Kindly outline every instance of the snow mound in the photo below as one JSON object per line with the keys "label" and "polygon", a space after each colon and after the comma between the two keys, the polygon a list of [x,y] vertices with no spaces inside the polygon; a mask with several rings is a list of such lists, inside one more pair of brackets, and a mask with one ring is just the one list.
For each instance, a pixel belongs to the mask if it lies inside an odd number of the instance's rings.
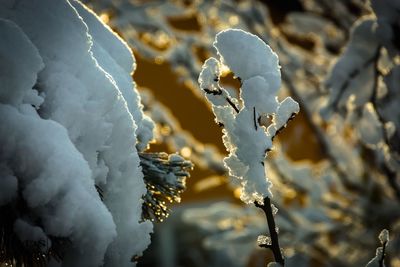
{"label": "snow mound", "polygon": [[[0,30],[2,37],[0,44],[0,132],[0,175],[5,178],[0,181],[0,205],[11,205],[13,201],[24,201],[29,209],[29,214],[22,214],[15,221],[14,230],[22,242],[53,237],[67,238],[70,242],[65,245],[65,255],[62,266],[132,266],[131,259],[133,255],[140,255],[150,242],[151,222],[141,220],[142,208],[142,197],[146,192],[137,149],[143,150],[152,136],[153,122],[143,114],[140,98],[131,76],[135,63],[132,53],[123,41],[101,23],[97,16],[78,2],[62,0],[31,0],[0,2]],[[95,188],[101,188],[103,200]]]}

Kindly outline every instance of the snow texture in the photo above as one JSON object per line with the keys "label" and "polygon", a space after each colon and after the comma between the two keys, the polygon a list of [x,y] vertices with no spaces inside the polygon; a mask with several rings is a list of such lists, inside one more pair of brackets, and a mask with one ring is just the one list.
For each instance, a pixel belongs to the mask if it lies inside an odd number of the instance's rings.
{"label": "snow texture", "polygon": [[362,116],[359,122],[359,126],[357,129],[361,140],[367,145],[371,147],[375,147],[383,140],[384,134],[382,130],[381,123],[376,112],[372,103],[367,103],[364,107],[362,112]]}
{"label": "snow texture", "polygon": [[[153,123],[143,114],[139,96],[130,75],[135,65],[132,53],[122,41],[91,12],[77,2],[62,0],[25,0],[19,1],[7,0],[0,2],[0,123],[0,174],[0,205],[5,205],[17,198],[20,191],[32,214],[26,214],[15,222],[14,229],[21,240],[47,240],[47,236],[68,238],[71,242],[65,249],[65,256],[61,266],[132,266],[131,259],[133,255],[140,255],[150,242],[151,222],[141,220],[142,197],[146,191],[136,146],[143,150],[152,136]],[[94,185],[100,186],[103,192],[103,202]],[[37,225],[27,221],[31,215]]]}
{"label": "snow texture", "polygon": [[14,230],[18,237],[23,243],[30,242],[39,242],[41,250],[45,253],[51,245],[51,242],[41,228],[37,226],[33,226],[25,221],[20,219],[17,219],[14,224]]}
{"label": "snow texture", "polygon": [[[277,93],[281,84],[280,68],[277,55],[258,37],[241,30],[231,29],[220,32],[216,37],[214,44],[220,57],[219,61],[214,58],[208,59],[204,64],[199,77],[199,83],[212,107],[217,122],[223,124],[223,141],[230,154],[224,161],[229,170],[230,175],[240,180],[243,188],[241,198],[245,203],[252,203],[256,201],[262,203],[264,198],[272,196],[269,190],[271,184],[265,174],[264,161],[267,152],[272,149],[272,139],[299,110],[298,104],[289,97],[280,102],[277,98]],[[227,91],[219,85],[220,70],[222,64],[226,65],[242,83],[239,100],[231,97]],[[262,117],[272,117],[272,122],[267,129],[259,123]]]}
{"label": "snow texture", "polygon": [[118,87],[124,98],[128,106],[129,111],[138,126],[136,130],[137,137],[139,142],[137,146],[140,151],[144,150],[147,146],[149,141],[153,139],[153,132],[154,124],[150,118],[143,113],[143,106],[140,101],[140,97],[135,84],[130,75],[136,70],[136,63],[132,53],[125,42],[118,36],[106,25],[101,22],[93,12],[80,3],[75,1],[73,5],[88,26],[88,32],[91,36],[92,46],[91,50],[99,65],[110,75],[109,78]]}

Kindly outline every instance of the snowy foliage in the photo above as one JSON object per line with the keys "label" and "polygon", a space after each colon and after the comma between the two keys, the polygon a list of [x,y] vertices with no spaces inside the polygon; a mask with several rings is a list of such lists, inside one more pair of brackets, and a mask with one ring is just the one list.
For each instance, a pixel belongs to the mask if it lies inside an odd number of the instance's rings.
{"label": "snowy foliage", "polygon": [[[217,123],[221,123],[224,127],[224,134],[223,138],[224,144],[230,154],[224,161],[229,170],[230,175],[240,180],[243,187],[241,198],[246,203],[258,202],[263,204],[263,198],[272,196],[269,189],[271,185],[265,174],[264,165],[265,154],[272,149],[272,141],[278,131],[282,129],[286,124],[299,110],[299,106],[293,99],[289,97],[279,103],[276,95],[280,85],[280,74],[277,55],[263,41],[256,36],[241,30],[227,30],[219,33],[214,44],[220,57],[220,61],[214,58],[210,58],[205,62],[199,78],[199,83],[212,107]],[[240,100],[232,99],[228,92],[218,84],[220,77],[220,67],[224,64],[241,80],[242,86],[240,93]],[[261,116],[272,117],[272,124],[264,128],[260,123]],[[236,103],[240,104],[240,109],[236,107]]]}
{"label": "snowy foliage", "polygon": [[[16,235],[21,243],[40,241],[45,243],[42,253],[46,254],[54,250],[51,240],[67,239],[63,246],[61,266],[130,266],[132,256],[141,254],[150,242],[151,223],[142,219],[142,197],[146,192],[137,149],[144,149],[152,136],[153,122],[143,114],[140,98],[130,76],[135,66],[133,55],[124,42],[79,2],[58,0],[10,1],[0,2],[0,31],[2,36],[0,46],[0,157],[1,174],[0,199],[1,208],[18,207],[13,214],[2,214],[1,222],[7,221],[12,224]],[[102,191],[102,200],[96,188]]]}

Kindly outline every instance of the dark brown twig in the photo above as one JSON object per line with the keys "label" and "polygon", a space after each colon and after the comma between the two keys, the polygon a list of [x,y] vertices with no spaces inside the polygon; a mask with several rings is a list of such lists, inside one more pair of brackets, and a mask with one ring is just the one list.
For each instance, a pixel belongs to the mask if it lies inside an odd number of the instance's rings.
{"label": "dark brown twig", "polygon": [[382,245],[382,255],[380,259],[379,260],[379,265],[380,267],[384,267],[385,266],[384,263],[385,256],[387,243],[386,240]]}
{"label": "dark brown twig", "polygon": [[266,246],[262,245],[262,247],[265,247],[270,248],[274,256],[275,261],[281,265],[282,266],[284,266],[284,258],[283,258],[279,244],[278,235],[275,223],[270,198],[265,196],[264,200],[264,204],[259,204],[257,201],[254,203],[256,207],[262,209],[266,216],[268,224],[268,228],[271,240],[271,244]]}
{"label": "dark brown twig", "polygon": [[227,102],[229,103],[236,112],[237,113],[239,113],[239,110],[229,97],[226,97]]}
{"label": "dark brown twig", "polygon": [[258,130],[257,123],[256,114],[256,110],[254,106],[253,109],[253,115],[254,125],[256,132]]}

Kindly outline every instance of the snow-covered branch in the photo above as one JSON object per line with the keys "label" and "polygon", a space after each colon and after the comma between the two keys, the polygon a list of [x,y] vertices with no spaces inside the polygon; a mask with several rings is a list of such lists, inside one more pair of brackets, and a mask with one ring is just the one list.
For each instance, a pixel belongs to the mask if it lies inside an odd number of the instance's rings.
{"label": "snow-covered branch", "polygon": [[[232,30],[221,31],[216,37],[214,44],[220,57],[219,61],[214,58],[210,58],[204,63],[199,79],[200,86],[203,90],[207,99],[211,104],[217,123],[224,125],[223,134],[224,145],[230,153],[229,157],[225,158],[224,162],[228,169],[231,176],[240,180],[242,187],[241,199],[246,203],[253,203],[265,212],[271,237],[271,248],[275,256],[275,260],[283,266],[284,262],[279,245],[270,199],[272,195],[270,191],[271,183],[266,176],[264,165],[264,160],[267,154],[272,148],[272,141],[276,135],[299,110],[299,106],[292,98],[288,97],[281,102],[277,101],[277,92],[280,86],[280,73],[277,56],[263,41],[256,36],[241,30]],[[220,69],[223,64],[227,66],[241,82],[240,99],[232,98],[227,91],[219,85],[220,75]],[[272,117],[272,123],[268,125],[262,125],[261,117]],[[239,105],[240,109],[235,106]]]}

